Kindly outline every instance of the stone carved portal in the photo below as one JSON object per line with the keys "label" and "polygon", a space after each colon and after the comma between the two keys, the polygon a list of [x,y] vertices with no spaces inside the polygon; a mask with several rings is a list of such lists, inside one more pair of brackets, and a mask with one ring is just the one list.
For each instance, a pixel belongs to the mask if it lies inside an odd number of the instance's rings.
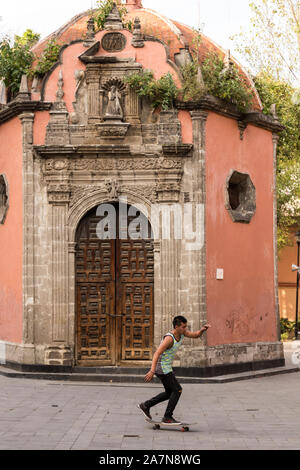
{"label": "stone carved portal", "polygon": [[[96,232],[97,226],[106,216],[97,216],[97,206],[91,210],[81,219],[76,232],[75,274],[76,278],[76,355],[78,364],[90,366],[97,365],[118,365],[125,361],[149,361],[152,357],[154,326],[154,243],[150,224],[147,219],[148,229],[148,235],[144,233],[142,239],[130,239],[128,232],[128,225],[140,214],[119,219],[119,211],[128,211],[128,206],[121,203],[113,203],[116,210],[116,239],[99,239]],[[123,235],[119,238],[119,222]]]}

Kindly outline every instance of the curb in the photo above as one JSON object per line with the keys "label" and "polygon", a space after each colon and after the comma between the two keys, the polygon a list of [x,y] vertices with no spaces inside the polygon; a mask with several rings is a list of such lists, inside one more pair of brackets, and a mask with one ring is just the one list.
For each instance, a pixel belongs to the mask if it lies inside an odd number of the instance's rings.
{"label": "curb", "polygon": [[[58,381],[77,382],[118,383],[118,384],[127,383],[144,383],[144,375],[128,374],[107,374],[99,373],[95,374],[89,373],[53,373],[31,372],[21,372],[4,367],[0,367],[0,375],[10,378],[15,378]],[[279,368],[256,371],[251,371],[247,372],[208,378],[193,377],[185,377],[177,376],[178,381],[184,384],[202,384],[227,383],[258,378],[266,377],[283,374],[299,372],[300,371],[300,367],[282,367],[284,368]],[[160,383],[159,379],[155,377],[151,383]]]}

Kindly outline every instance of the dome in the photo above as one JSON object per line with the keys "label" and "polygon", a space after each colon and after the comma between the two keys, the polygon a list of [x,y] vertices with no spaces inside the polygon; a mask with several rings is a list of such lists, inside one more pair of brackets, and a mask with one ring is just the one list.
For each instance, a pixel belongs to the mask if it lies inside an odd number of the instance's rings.
{"label": "dome", "polygon": [[[172,20],[157,12],[151,9],[142,8],[142,0],[116,0],[120,6],[126,6],[128,12],[126,16],[127,21],[133,21],[138,16],[141,23],[141,32],[146,36],[151,36],[156,38],[163,42],[168,48],[169,57],[174,63],[178,62],[178,57],[185,51],[193,49],[194,29],[177,21]],[[74,17],[59,29],[41,41],[33,47],[33,51],[38,58],[41,55],[49,40],[55,38],[64,44],[83,39],[87,29],[87,22],[91,14],[91,9]],[[226,54],[225,50],[208,37],[202,34],[202,39],[199,51],[200,60],[203,60],[208,52],[215,52],[224,58]],[[261,111],[262,107],[258,93],[251,78],[239,63],[233,58],[231,58],[238,68],[249,88],[253,90],[253,109]]]}

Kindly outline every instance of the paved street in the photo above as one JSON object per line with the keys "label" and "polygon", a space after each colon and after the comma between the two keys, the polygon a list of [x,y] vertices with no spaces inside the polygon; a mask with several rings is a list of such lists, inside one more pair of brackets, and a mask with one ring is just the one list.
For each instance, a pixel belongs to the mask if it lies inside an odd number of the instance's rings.
{"label": "paved street", "polygon": [[[182,396],[176,410],[175,417],[199,423],[192,427],[190,432],[182,433],[175,429],[155,431],[144,420],[136,404],[158,393],[161,389],[160,385],[126,384],[116,386],[112,384],[73,383],[11,378],[0,376],[0,449],[14,449],[109,450],[114,449],[123,450],[134,449],[151,450],[166,449],[170,450],[237,449],[300,449],[300,372],[223,384],[184,384]],[[165,405],[161,404],[151,410],[155,418],[161,418]]]}

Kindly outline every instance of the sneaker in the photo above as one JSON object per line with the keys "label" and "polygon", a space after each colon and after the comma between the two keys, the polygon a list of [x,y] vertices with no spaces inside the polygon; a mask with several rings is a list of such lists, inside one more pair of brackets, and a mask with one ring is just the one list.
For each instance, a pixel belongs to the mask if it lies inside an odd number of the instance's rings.
{"label": "sneaker", "polygon": [[162,421],[162,423],[169,425],[178,425],[183,424],[179,421],[178,421],[172,417],[164,417]]}
{"label": "sneaker", "polygon": [[152,420],[152,418],[149,411],[149,407],[148,409],[144,404],[145,403],[142,403],[138,405],[138,408],[142,411],[144,415],[147,420]]}

